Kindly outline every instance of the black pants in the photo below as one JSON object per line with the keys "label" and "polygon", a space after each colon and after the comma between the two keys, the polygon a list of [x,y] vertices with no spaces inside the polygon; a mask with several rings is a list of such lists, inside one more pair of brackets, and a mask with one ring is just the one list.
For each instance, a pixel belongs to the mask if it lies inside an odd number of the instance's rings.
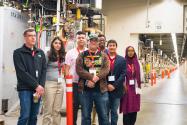
{"label": "black pants", "polygon": [[133,112],[135,113],[123,114],[123,125],[135,125],[136,120],[137,116],[137,112]]}
{"label": "black pants", "polygon": [[77,83],[73,83],[73,124],[76,125],[77,125],[78,109],[79,111],[80,102],[80,98],[78,90],[78,84]]}

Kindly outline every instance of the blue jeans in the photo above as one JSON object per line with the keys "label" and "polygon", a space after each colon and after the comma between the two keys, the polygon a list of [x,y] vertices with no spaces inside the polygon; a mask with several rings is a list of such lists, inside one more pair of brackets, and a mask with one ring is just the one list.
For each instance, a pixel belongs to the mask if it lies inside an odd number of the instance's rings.
{"label": "blue jeans", "polygon": [[73,125],[77,125],[77,121],[78,115],[79,106],[81,105],[80,102],[80,92],[78,90],[78,83],[73,83]]}
{"label": "blue jeans", "polygon": [[108,112],[108,92],[103,93],[91,91],[84,91],[84,92],[80,94],[81,99],[82,115],[82,125],[91,125],[91,114],[93,106],[93,102],[95,105],[98,116],[99,121],[99,125],[109,125]]}
{"label": "blue jeans", "polygon": [[111,124],[109,125],[117,125],[118,119],[118,110],[120,103],[120,98],[110,98],[109,96],[109,115],[111,118]]}
{"label": "blue jeans", "polygon": [[20,117],[19,117],[17,125],[36,125],[37,123],[37,116],[39,111],[40,101],[40,99],[38,103],[34,103],[33,100],[33,96],[34,92],[32,91],[19,91],[18,94],[20,101]]}

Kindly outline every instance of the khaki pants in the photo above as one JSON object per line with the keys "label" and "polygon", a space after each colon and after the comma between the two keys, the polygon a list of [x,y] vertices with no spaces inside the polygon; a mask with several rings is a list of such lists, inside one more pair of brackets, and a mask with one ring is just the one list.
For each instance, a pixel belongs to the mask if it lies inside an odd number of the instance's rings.
{"label": "khaki pants", "polygon": [[47,81],[45,86],[44,103],[44,112],[43,121],[43,125],[60,125],[61,123],[61,117],[60,113],[62,105],[63,96],[64,90],[63,84],[65,84],[65,82],[61,84],[57,84],[57,82],[51,81]]}

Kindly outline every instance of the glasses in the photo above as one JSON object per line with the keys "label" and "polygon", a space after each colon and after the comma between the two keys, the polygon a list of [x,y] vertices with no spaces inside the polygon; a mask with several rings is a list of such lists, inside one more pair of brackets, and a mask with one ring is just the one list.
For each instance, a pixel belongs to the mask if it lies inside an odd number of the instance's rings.
{"label": "glasses", "polygon": [[36,35],[27,35],[24,37],[36,37]]}

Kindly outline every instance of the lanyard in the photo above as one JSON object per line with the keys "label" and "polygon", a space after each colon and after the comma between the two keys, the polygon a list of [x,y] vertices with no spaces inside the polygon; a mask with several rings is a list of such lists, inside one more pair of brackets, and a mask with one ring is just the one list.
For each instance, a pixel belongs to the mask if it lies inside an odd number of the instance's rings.
{"label": "lanyard", "polygon": [[116,54],[115,53],[115,57],[112,59],[109,54],[107,54],[109,58],[110,62],[110,69],[112,73],[114,69],[114,66],[116,58]]}
{"label": "lanyard", "polygon": [[79,55],[80,53],[80,51],[77,47],[77,51]]}
{"label": "lanyard", "polygon": [[32,53],[32,57],[36,56],[35,55],[35,51],[33,49]]}
{"label": "lanyard", "polygon": [[132,78],[133,76],[135,71],[134,66],[133,64],[129,65],[128,63],[128,66],[132,73]]}
{"label": "lanyard", "polygon": [[94,57],[97,53],[97,50],[94,54],[93,56],[90,51],[88,51],[90,56],[92,60],[92,67],[94,67]]}
{"label": "lanyard", "polygon": [[62,72],[61,66],[61,62],[62,61],[58,60],[58,68],[59,76],[61,76],[61,70]]}

